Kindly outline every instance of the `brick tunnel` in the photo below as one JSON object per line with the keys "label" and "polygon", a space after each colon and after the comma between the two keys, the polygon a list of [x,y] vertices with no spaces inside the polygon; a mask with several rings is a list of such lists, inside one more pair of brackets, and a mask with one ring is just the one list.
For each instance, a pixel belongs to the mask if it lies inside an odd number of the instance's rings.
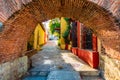
{"label": "brick tunnel", "polygon": [[106,55],[114,59],[120,60],[120,27],[119,23],[120,17],[120,10],[119,12],[120,7],[120,5],[119,7],[120,2],[119,0],[113,1],[115,0],[46,0],[48,1],[42,0],[6,0],[8,1],[1,0],[0,3],[0,22],[2,22],[4,27],[3,31],[0,34],[0,63],[1,63],[16,59],[17,58],[24,55],[24,53],[26,50],[27,41],[29,40],[30,36],[34,30],[37,24],[44,21],[55,18],[56,17],[66,17],[71,18],[74,20],[79,21],[89,28],[93,30],[93,31],[101,41],[105,49]]}

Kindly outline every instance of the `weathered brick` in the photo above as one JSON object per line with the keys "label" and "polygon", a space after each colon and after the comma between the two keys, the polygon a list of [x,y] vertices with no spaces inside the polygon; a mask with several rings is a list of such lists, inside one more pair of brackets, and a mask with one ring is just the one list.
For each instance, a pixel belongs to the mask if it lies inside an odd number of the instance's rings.
{"label": "weathered brick", "polygon": [[[4,27],[5,27],[3,31],[0,35],[0,63],[3,62],[18,58],[18,57],[23,55],[22,53],[24,52],[26,48],[26,44],[31,34],[36,26],[38,22],[40,22],[57,17],[68,17],[79,21],[85,25],[89,28],[91,28],[96,35],[100,38],[104,47],[106,51],[106,55],[107,53],[110,57],[115,58],[120,60],[120,29],[118,25],[116,25],[116,17],[119,21],[120,16],[119,13],[120,12],[119,9],[120,8],[119,3],[120,1],[118,0],[73,0],[46,0],[48,1],[42,0],[34,0],[31,2],[31,0],[7,0],[5,4],[5,0],[1,0],[0,3],[0,21],[3,22],[4,22]],[[13,2],[11,1],[14,1],[18,4],[16,4]],[[112,13],[112,15],[109,15],[109,13]],[[30,3],[28,4],[27,4],[29,1]],[[24,3],[24,7],[23,5]]]}
{"label": "weathered brick", "polygon": [[24,74],[27,72],[28,66],[27,68],[28,63],[27,65],[28,61],[28,58],[26,56],[19,58],[14,60],[14,61],[7,62],[2,64],[0,64],[0,80],[18,80],[18,78],[19,78]]}

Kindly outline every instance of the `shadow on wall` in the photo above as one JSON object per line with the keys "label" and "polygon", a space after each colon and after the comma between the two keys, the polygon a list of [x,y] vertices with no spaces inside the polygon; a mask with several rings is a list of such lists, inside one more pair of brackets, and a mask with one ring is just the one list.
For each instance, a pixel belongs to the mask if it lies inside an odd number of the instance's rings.
{"label": "shadow on wall", "polygon": [[0,32],[2,32],[4,28],[3,24],[4,23],[0,22]]}
{"label": "shadow on wall", "polygon": [[100,49],[101,51],[98,53],[100,54],[99,59],[100,60],[99,65],[100,74],[99,75],[105,80],[106,80],[105,77],[105,72],[104,74],[105,70],[105,61],[102,57],[102,55],[105,55],[106,57],[105,49],[102,45],[101,43],[100,46],[101,44]]}

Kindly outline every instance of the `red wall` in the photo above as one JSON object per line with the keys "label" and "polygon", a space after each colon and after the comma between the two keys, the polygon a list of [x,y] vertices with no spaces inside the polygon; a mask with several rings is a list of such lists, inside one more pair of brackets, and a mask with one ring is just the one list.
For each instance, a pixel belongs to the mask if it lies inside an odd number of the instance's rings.
{"label": "red wall", "polygon": [[78,48],[76,47],[72,47],[72,53],[76,55],[77,57],[78,53]]}
{"label": "red wall", "polygon": [[85,33],[83,33],[82,34],[81,29],[85,28],[84,27],[83,25],[83,28],[80,26],[82,26],[80,22],[77,22],[77,38],[78,42],[77,40],[78,47],[72,47],[72,53],[79,57],[79,58],[83,60],[87,63],[92,67],[94,68],[98,68],[99,64],[99,55],[97,51],[97,38],[93,33],[92,40],[93,44],[92,42],[93,46],[93,50],[89,51],[91,50],[82,49],[80,49],[85,47],[85,41],[84,43],[85,39],[85,36],[86,38]]}
{"label": "red wall", "polygon": [[98,50],[97,47],[97,35],[96,37],[94,33],[92,36],[92,39],[93,51],[97,51]]}
{"label": "red wall", "polygon": [[81,31],[80,26],[81,28],[80,22],[77,22],[77,42],[78,46],[77,44],[78,48],[80,48],[80,34],[81,36],[80,32],[81,33],[80,29]]}
{"label": "red wall", "polygon": [[86,62],[92,67],[94,68],[98,68],[99,62],[99,56],[98,52],[86,50],[82,49],[78,49],[78,57],[85,61]]}

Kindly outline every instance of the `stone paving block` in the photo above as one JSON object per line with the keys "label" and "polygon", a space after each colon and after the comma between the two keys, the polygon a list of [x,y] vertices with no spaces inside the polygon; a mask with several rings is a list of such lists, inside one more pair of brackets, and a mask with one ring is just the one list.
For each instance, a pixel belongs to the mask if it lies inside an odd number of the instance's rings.
{"label": "stone paving block", "polygon": [[47,80],[81,80],[79,73],[75,71],[54,71],[50,72],[50,74],[48,76]]}
{"label": "stone paving block", "polygon": [[54,65],[40,65],[38,66],[33,68],[29,71],[48,71],[49,72],[51,67]]}
{"label": "stone paving block", "polygon": [[50,64],[52,65],[46,64],[48,65],[38,65],[38,66],[31,69],[30,71],[46,71],[51,72],[49,71],[59,70],[70,71],[74,71],[73,67],[69,64]]}
{"label": "stone paving block", "polygon": [[104,79],[103,79],[98,76],[82,76],[82,80],[106,80]]}
{"label": "stone paving block", "polygon": [[40,72],[38,71],[30,71],[29,74],[30,75],[34,76],[38,74]]}
{"label": "stone paving block", "polygon": [[[75,68],[82,70],[81,67],[83,68],[83,66],[85,71],[87,68],[87,71],[91,71],[91,68],[89,70],[88,66],[89,67],[88,65],[83,63],[83,61],[78,59],[73,55],[72,54],[70,51],[66,51],[66,50],[60,52],[60,50],[51,49],[53,48],[57,48],[55,47],[50,48],[48,47],[51,47],[51,45],[49,46],[45,45],[43,50],[38,52],[38,54],[36,54],[31,58],[32,62],[32,66],[33,66],[29,71],[30,74],[26,76],[23,80],[25,80],[27,78],[27,79],[28,80],[34,79],[36,80],[37,80],[37,78],[35,79],[35,75],[36,76],[43,77],[47,77],[47,80],[81,80],[81,78],[79,73],[78,71],[77,73]],[[26,77],[30,76],[31,76],[31,78],[29,77],[29,78]],[[90,72],[90,73],[91,74],[93,72]],[[48,48],[49,48],[50,49],[46,49]],[[33,76],[34,76],[34,78],[32,77]]]}
{"label": "stone paving block", "polygon": [[23,79],[24,80],[46,80],[46,77],[36,76],[28,76]]}
{"label": "stone paving block", "polygon": [[73,67],[69,64],[63,64],[59,63],[61,64],[56,64],[52,69],[51,67],[51,71],[59,70],[68,71],[74,71]]}
{"label": "stone paving block", "polygon": [[46,77],[48,76],[49,72],[39,72],[37,75],[41,76]]}
{"label": "stone paving block", "polygon": [[49,73],[50,72],[44,71],[29,71],[29,75],[28,73],[29,77],[31,75],[32,76],[36,76],[47,77]]}

